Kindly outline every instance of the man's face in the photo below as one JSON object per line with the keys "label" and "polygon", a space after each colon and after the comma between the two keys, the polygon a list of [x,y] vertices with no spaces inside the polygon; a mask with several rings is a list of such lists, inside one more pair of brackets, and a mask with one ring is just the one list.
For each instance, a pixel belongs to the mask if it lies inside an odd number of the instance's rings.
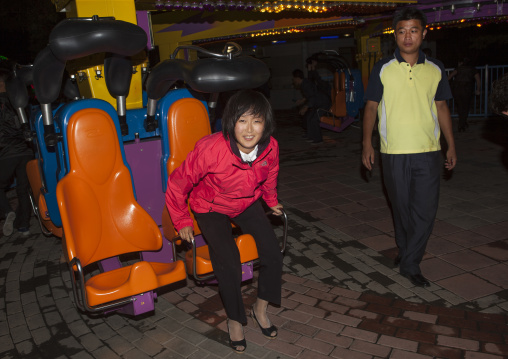
{"label": "man's face", "polygon": [[411,19],[411,20],[399,21],[396,26],[395,33],[395,37],[396,43],[399,49],[402,54],[413,54],[418,53],[419,49],[426,34],[427,30],[422,28],[420,20]]}

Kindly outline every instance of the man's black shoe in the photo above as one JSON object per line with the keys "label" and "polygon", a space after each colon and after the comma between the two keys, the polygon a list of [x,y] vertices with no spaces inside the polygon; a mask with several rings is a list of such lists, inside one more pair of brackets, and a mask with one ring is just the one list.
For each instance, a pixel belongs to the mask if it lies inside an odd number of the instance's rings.
{"label": "man's black shoe", "polygon": [[401,274],[405,277],[408,278],[413,285],[421,287],[428,287],[430,286],[430,282],[421,274],[413,274],[415,275],[407,274]]}
{"label": "man's black shoe", "polygon": [[401,256],[399,255],[398,254],[396,258],[395,258],[393,263],[394,267],[398,267],[401,261]]}

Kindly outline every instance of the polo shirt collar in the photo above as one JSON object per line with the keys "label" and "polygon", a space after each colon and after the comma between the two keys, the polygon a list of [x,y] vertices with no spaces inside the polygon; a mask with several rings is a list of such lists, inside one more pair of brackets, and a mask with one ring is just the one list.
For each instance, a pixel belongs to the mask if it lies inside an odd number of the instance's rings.
{"label": "polo shirt collar", "polygon": [[[394,55],[394,56],[397,60],[399,63],[407,61],[401,56],[399,48],[396,48]],[[425,62],[426,57],[424,53],[423,53],[420,48],[419,52],[419,56],[417,62],[417,64],[424,64]]]}

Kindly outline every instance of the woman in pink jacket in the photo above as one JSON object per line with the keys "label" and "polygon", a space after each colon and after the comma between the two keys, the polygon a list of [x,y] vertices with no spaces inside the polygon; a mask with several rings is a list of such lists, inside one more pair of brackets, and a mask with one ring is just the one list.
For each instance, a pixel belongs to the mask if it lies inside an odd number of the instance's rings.
{"label": "woman in pink jacket", "polygon": [[276,127],[270,104],[261,93],[251,90],[243,90],[234,94],[229,100],[225,108],[222,120],[223,128],[222,133],[216,133],[199,140],[184,162],[169,176],[166,197],[166,204],[175,227],[183,240],[189,241],[193,239],[193,223],[188,210],[187,199],[209,247],[210,256],[227,316],[231,348],[240,353],[247,349],[242,325],[247,322],[241,291],[241,266],[239,252],[232,235],[231,220],[245,232],[251,234],[255,239],[260,260],[257,300],[251,310],[251,315],[267,338],[274,339],[278,333],[267,317],[267,306],[269,302],[280,306],[281,294],[282,257],[276,236],[264,212],[260,198],[277,214],[281,214],[282,205],[278,203],[276,190],[279,167],[279,151],[277,142],[271,135]]}

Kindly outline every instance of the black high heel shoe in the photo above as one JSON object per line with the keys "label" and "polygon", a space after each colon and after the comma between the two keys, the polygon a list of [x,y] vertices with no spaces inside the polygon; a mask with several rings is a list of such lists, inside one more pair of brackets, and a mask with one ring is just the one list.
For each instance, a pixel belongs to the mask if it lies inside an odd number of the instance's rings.
{"label": "black high heel shoe", "polygon": [[[227,325],[228,332],[229,338],[229,344],[232,349],[238,354],[243,354],[241,353],[245,352],[247,346],[245,338],[241,340],[237,341],[233,341],[231,338],[231,336],[229,330],[229,320],[228,318]],[[243,347],[243,349],[240,349],[238,348]]]}
{"label": "black high heel shoe", "polygon": [[[254,309],[252,306],[251,311],[251,316],[252,318],[257,324],[261,330],[262,334],[267,338],[272,340],[276,338],[278,334],[278,331],[275,325],[272,325],[268,328],[263,328],[260,324],[256,317]],[[276,333],[273,335],[271,334]]]}

